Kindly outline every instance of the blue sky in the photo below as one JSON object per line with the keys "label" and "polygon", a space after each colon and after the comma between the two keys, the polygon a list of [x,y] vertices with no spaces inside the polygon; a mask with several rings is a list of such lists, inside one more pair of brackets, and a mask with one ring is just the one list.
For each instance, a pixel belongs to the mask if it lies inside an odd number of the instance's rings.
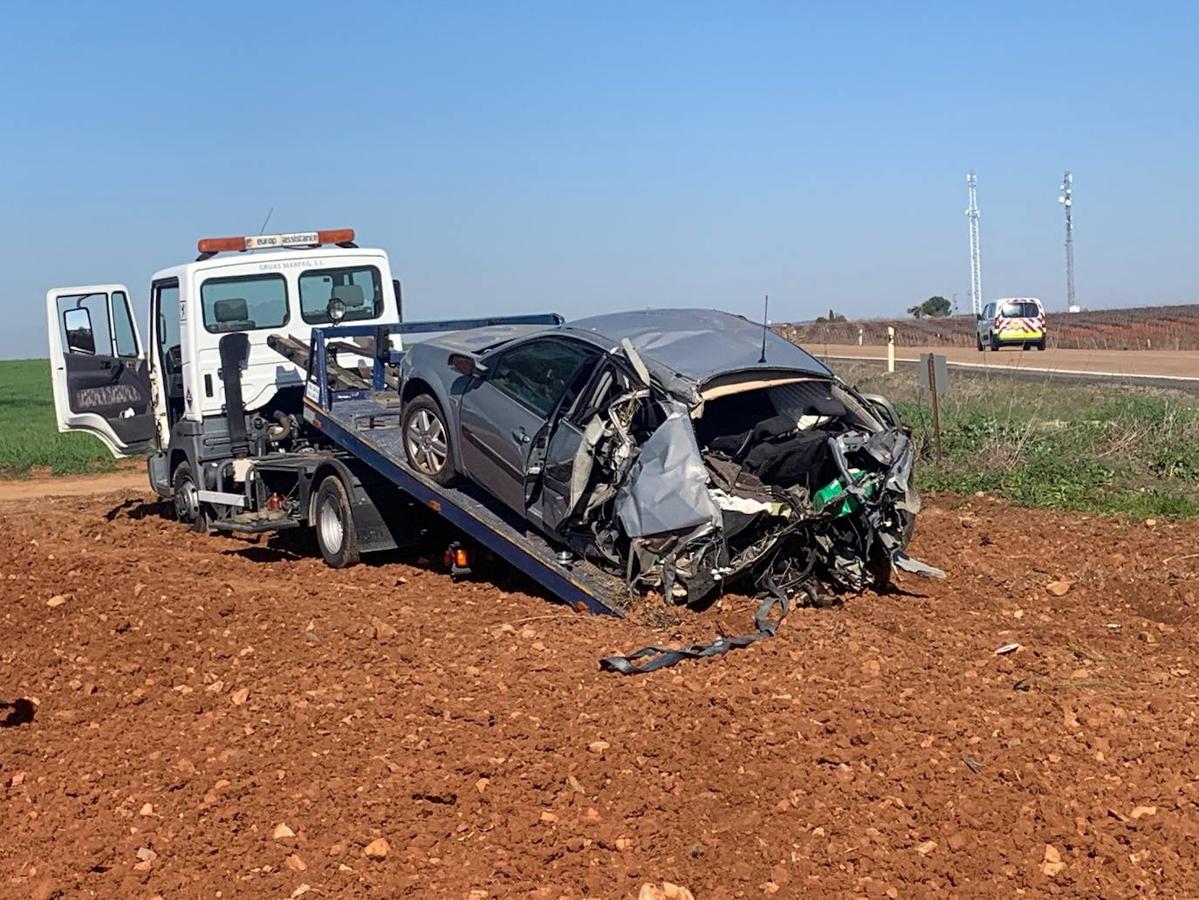
{"label": "blue sky", "polygon": [[1060,309],[1064,302],[1062,218],[1055,194],[1064,168],[1075,172],[1077,296],[1090,307],[1196,301],[1199,116],[1199,15],[1191,4],[629,3],[114,3],[12,5],[5,10],[6,49],[0,60],[0,258],[4,264],[0,357],[44,356],[44,290],[53,285],[123,280],[142,304],[152,271],[192,258],[199,236],[256,232],[269,208],[276,209],[269,230],[353,226],[362,243],[387,248],[404,283],[409,318],[552,309],[569,315],[648,305],[705,305],[756,314],[767,291],[774,321],[810,318],[831,307],[853,316],[894,314],[935,292],[970,304],[965,172],[978,171],[985,295],[1035,294]]}

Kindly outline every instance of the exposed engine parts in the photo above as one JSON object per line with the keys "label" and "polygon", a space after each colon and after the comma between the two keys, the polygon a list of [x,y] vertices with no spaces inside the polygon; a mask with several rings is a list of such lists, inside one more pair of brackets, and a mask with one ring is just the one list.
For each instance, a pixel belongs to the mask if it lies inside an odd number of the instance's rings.
{"label": "exposed engine parts", "polygon": [[[907,546],[920,502],[909,484],[914,456],[910,440],[886,407],[873,404],[835,379],[755,377],[690,405],[663,393],[637,388],[631,379],[614,370],[607,397],[584,426],[573,460],[572,509],[554,524],[573,549],[610,567],[619,567],[633,590],[658,590],[676,602],[702,605],[730,585],[788,597],[801,604],[824,604],[834,594],[882,587],[889,579],[893,561]],[[550,446],[544,465],[557,463]]]}

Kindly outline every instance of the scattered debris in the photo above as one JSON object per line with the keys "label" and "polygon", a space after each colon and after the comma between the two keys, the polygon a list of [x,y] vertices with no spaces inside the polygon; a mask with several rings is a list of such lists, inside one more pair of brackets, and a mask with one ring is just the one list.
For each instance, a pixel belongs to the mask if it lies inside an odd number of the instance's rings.
{"label": "scattered debris", "polygon": [[390,846],[386,839],[382,838],[377,838],[366,845],[364,849],[364,855],[373,860],[382,860],[387,856],[390,850]]}
{"label": "scattered debris", "polygon": [[1044,851],[1043,861],[1041,865],[1041,870],[1047,877],[1053,877],[1060,873],[1067,865],[1062,861],[1060,852],[1052,844],[1046,844]]}
{"label": "scattered debris", "polygon": [[995,651],[995,655],[1007,655],[1015,652],[1021,649],[1021,645],[1018,643],[1009,643],[998,647]]}
{"label": "scattered debris", "polygon": [[1059,597],[1063,596],[1070,591],[1074,583],[1073,581],[1065,580],[1058,580],[1046,584],[1046,590],[1054,596]]}
{"label": "scattered debris", "polygon": [[272,834],[273,839],[278,840],[284,840],[296,837],[295,836],[295,832],[285,823],[281,823],[277,825]]}
{"label": "scattered debris", "polygon": [[48,607],[54,608],[58,607],[68,602],[68,596],[59,594],[51,597],[45,602]]}
{"label": "scattered debris", "polygon": [[659,884],[643,883],[637,896],[637,900],[694,900],[694,896],[689,889],[670,882],[663,882]]}

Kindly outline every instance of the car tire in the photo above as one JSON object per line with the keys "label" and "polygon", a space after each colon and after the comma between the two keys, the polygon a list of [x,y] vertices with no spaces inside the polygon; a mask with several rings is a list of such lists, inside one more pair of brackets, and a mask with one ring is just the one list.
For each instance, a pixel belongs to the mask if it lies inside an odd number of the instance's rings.
{"label": "car tire", "polygon": [[1027,351],[1031,349],[1033,345],[1028,342],[1024,342],[1021,347],[1022,351]]}
{"label": "car tire", "polygon": [[1044,351],[1046,348],[1046,343],[1045,339],[1041,339],[1041,340],[1037,342],[1036,347],[1038,351]]}
{"label": "car tire", "polygon": [[998,340],[993,333],[990,337],[989,347],[993,351],[997,351],[1001,348]]}
{"label": "car tire", "polygon": [[176,467],[172,476],[172,493],[176,520],[189,526],[190,530],[200,533],[206,533],[209,529],[209,518],[206,506],[198,497],[199,488],[188,462],[184,460]]}
{"label": "car tire", "polygon": [[331,474],[320,483],[313,505],[312,524],[321,556],[329,567],[340,569],[359,563],[360,555],[349,495],[340,478]]}
{"label": "car tire", "polygon": [[405,406],[402,426],[404,450],[409,463],[416,471],[446,487],[454,482],[457,474],[454,467],[453,446],[445,416],[436,400],[427,394],[419,394]]}
{"label": "car tire", "polygon": [[978,352],[984,352],[984,347],[980,336],[976,334],[976,344]]}

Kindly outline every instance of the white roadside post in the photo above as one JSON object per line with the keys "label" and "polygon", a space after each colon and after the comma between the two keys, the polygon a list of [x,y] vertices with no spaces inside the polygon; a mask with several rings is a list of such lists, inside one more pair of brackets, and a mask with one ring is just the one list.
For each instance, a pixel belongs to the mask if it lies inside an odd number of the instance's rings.
{"label": "white roadside post", "polygon": [[864,328],[859,326],[858,337],[858,342],[859,346],[862,346],[864,341]]}
{"label": "white roadside post", "polygon": [[887,372],[893,374],[895,370],[895,330],[893,326],[888,326],[887,331]]}

